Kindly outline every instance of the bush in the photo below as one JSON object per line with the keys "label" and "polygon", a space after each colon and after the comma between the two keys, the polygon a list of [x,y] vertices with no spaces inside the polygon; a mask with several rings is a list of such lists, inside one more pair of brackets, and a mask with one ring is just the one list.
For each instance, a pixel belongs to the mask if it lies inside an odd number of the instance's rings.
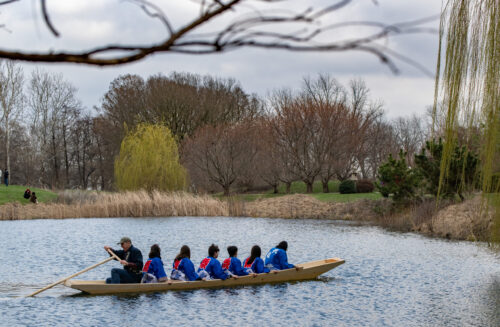
{"label": "bush", "polygon": [[364,179],[362,180],[360,180],[356,181],[356,187],[357,193],[369,193],[373,192],[374,188],[375,188],[374,184],[370,180]]}
{"label": "bush", "polygon": [[381,194],[385,197],[389,196],[389,194],[393,194],[393,200],[397,203],[405,203],[415,198],[417,194],[415,194],[420,182],[420,177],[416,171],[411,169],[407,164],[405,158],[406,154],[401,150],[399,154],[399,159],[395,159],[389,154],[388,161],[379,167],[377,176],[379,181],[377,187]]}
{"label": "bush", "polygon": [[456,145],[449,157],[449,168],[445,177],[441,182],[440,186],[441,165],[443,160],[445,143],[440,138],[437,142],[434,140],[428,141],[420,153],[415,155],[415,163],[420,175],[423,176],[426,182],[426,191],[436,196],[439,194],[443,197],[448,198],[453,198],[456,194],[464,201],[463,192],[474,187],[477,182],[476,168],[479,162],[478,155],[469,151],[464,147]]}
{"label": "bush", "polygon": [[156,190],[165,191],[181,190],[185,188],[187,181],[187,175],[185,169],[179,162],[179,158],[177,144],[173,136],[168,128],[161,125],[139,124],[135,129],[126,135],[122,142],[119,155],[115,161],[115,175],[116,185],[119,190],[135,190],[144,189],[148,191]]}
{"label": "bush", "polygon": [[350,180],[345,180],[341,182],[339,186],[339,192],[342,194],[347,194],[356,193],[356,184],[354,181]]}

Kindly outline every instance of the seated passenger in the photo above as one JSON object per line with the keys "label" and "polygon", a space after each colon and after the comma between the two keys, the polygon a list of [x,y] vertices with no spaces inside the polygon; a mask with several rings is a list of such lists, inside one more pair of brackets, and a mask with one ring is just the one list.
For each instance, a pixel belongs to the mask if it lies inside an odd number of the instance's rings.
{"label": "seated passenger", "polygon": [[144,273],[142,278],[141,283],[154,283],[167,281],[168,279],[163,267],[163,263],[161,259],[161,250],[158,244],[155,244],[151,246],[149,255],[149,259],[145,263],[142,271]]}
{"label": "seated passenger", "polygon": [[202,260],[198,269],[198,275],[203,278],[207,280],[216,279],[226,280],[228,276],[222,271],[221,265],[217,258],[220,251],[217,245],[213,244],[208,248],[208,257]]}
{"label": "seated passenger", "polygon": [[261,258],[261,249],[258,245],[254,245],[251,250],[251,256],[247,257],[244,261],[243,263],[243,267],[249,274],[254,273],[258,274],[261,273],[267,273],[271,270],[264,266],[264,262]]}
{"label": "seated passenger", "polygon": [[236,276],[245,276],[249,273],[245,271],[242,266],[241,262],[237,257],[238,248],[235,246],[229,246],[227,249],[229,256],[230,257],[224,260],[222,265],[222,269],[229,277]]}
{"label": "seated passenger", "polygon": [[200,276],[195,271],[194,265],[190,259],[190,247],[184,244],[181,248],[179,253],[174,260],[173,265],[173,269],[171,275],[171,279],[175,280],[190,281],[201,280]]}
{"label": "seated passenger", "polygon": [[287,242],[282,240],[276,247],[271,249],[267,254],[265,260],[265,265],[268,269],[273,270],[281,270],[293,268],[296,266],[288,263],[287,254],[286,252],[287,248]]}

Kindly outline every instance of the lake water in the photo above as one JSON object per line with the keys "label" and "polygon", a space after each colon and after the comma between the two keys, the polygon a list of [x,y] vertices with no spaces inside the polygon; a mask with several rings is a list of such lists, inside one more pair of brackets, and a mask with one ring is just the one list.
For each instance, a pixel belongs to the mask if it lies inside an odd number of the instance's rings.
{"label": "lake water", "polygon": [[[413,234],[392,233],[376,227],[355,225],[337,221],[237,218],[123,218],[119,219],[84,219],[17,221],[0,221],[0,326],[165,326],[170,325],[213,326],[286,326],[500,326],[500,257],[481,244],[433,239]],[[163,260],[169,272],[174,257],[181,245],[189,244],[195,265],[205,256],[208,246],[214,241],[221,249],[221,259],[227,256],[227,245],[238,245],[240,258],[247,256],[252,245],[259,244],[265,252],[283,239],[289,242],[288,256],[291,264],[331,257],[342,257],[346,263],[323,275],[319,280],[223,289],[184,291],[118,296],[87,296],[60,285],[31,299],[22,296],[106,258],[103,245],[113,245],[124,235],[130,236],[146,258],[152,243],[161,245]],[[112,267],[119,267],[118,262],[109,262],[76,278],[79,279],[105,279]]]}

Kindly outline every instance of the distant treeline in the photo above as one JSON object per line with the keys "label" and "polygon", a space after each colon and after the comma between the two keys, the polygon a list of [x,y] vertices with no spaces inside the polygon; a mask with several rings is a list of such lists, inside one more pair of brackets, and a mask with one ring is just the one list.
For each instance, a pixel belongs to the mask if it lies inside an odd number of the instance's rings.
{"label": "distant treeline", "polygon": [[236,80],[174,72],[168,76],[158,74],[145,79],[136,75],[122,75],[112,81],[94,115],[83,108],[76,95],[76,88],[61,75],[35,70],[29,77],[25,77],[20,67],[10,63],[0,65],[0,83],[5,86],[0,93],[0,100],[4,118],[0,130],[0,158],[10,170],[11,183],[62,189],[71,188],[111,190],[115,188],[114,177],[114,163],[125,135],[140,123],[161,124],[169,128],[179,144],[181,161],[188,171],[191,190],[212,192],[222,190],[227,193],[231,189],[277,188],[279,183],[290,185],[292,181],[302,180],[310,190],[315,180],[322,180],[326,191],[330,179],[344,180],[356,172],[362,178],[373,179],[379,166],[390,153],[395,154],[402,148],[407,154],[408,162],[412,166],[414,156],[424,145],[429,129],[424,117],[414,116],[390,120],[385,116],[382,103],[373,100],[363,80],[353,80],[346,87],[327,75],[304,79],[301,90],[275,89],[266,99],[246,93]]}

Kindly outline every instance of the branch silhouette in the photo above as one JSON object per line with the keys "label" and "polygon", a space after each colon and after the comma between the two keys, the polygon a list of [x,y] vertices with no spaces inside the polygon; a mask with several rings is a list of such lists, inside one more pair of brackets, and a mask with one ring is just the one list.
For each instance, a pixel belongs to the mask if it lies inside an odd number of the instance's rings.
{"label": "branch silhouette", "polygon": [[[398,71],[394,60],[400,60],[414,66],[428,74],[419,64],[409,58],[391,51],[376,42],[396,35],[418,33],[434,33],[436,31],[420,26],[430,20],[438,20],[434,17],[395,24],[366,21],[346,21],[322,26],[322,19],[328,19],[330,14],[347,6],[353,0],[341,0],[317,10],[311,7],[297,13],[283,9],[278,11],[269,9],[264,11],[253,8],[244,15],[236,16],[236,19],[211,33],[201,33],[202,28],[210,23],[216,23],[228,10],[234,15],[242,8],[251,3],[271,4],[280,3],[286,6],[286,0],[202,0],[196,1],[200,6],[199,15],[178,28],[174,28],[166,14],[157,5],[145,0],[127,0],[139,7],[148,17],[160,20],[167,32],[166,38],[149,44],[111,44],[75,51],[48,51],[12,50],[0,45],[0,58],[23,61],[40,62],[63,62],[103,66],[120,65],[141,60],[155,53],[206,54],[229,51],[245,47],[288,50],[305,52],[324,51],[335,52],[353,50],[366,52],[376,56],[394,72]],[[372,31],[360,36],[342,40],[328,40],[327,32],[354,27],[372,28]],[[64,33],[57,30],[53,24],[45,0],[41,0],[42,15],[46,26],[55,37],[62,37]],[[4,6],[20,0],[8,0],[0,3]],[[293,30],[290,26],[296,26]]]}

